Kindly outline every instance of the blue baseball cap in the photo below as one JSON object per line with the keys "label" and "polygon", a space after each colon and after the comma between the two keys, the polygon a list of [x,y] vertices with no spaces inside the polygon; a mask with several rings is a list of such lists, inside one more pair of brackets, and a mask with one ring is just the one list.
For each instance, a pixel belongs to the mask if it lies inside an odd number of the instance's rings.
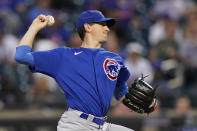
{"label": "blue baseball cap", "polygon": [[85,23],[89,23],[87,24],[101,22],[106,22],[108,27],[110,27],[114,25],[116,21],[115,20],[114,18],[104,18],[106,17],[102,14],[103,13],[97,10],[88,10],[83,12],[82,12],[78,18],[76,24],[76,28],[77,30],[82,27],[83,27]]}

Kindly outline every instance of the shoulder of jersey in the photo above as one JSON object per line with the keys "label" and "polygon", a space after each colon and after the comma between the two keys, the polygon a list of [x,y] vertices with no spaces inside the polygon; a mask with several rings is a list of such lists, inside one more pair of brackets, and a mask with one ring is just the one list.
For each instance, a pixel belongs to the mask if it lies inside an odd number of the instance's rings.
{"label": "shoulder of jersey", "polygon": [[67,53],[72,54],[76,56],[86,51],[83,50],[79,51],[76,51],[76,48],[72,48],[64,46],[60,47],[64,53]]}
{"label": "shoulder of jersey", "polygon": [[107,54],[113,57],[120,58],[122,57],[118,54],[113,52],[107,51],[106,50],[101,52],[104,54]]}
{"label": "shoulder of jersey", "polygon": [[60,46],[62,47],[55,48],[54,51],[61,54],[64,53],[64,52],[69,50],[71,48],[64,46]]}
{"label": "shoulder of jersey", "polygon": [[120,56],[118,54],[110,51],[104,50],[102,50],[101,53],[106,54],[104,53],[109,54],[117,56]]}
{"label": "shoulder of jersey", "polygon": [[57,49],[61,50],[62,51],[69,50],[73,49],[72,48],[64,46],[61,46],[55,49]]}

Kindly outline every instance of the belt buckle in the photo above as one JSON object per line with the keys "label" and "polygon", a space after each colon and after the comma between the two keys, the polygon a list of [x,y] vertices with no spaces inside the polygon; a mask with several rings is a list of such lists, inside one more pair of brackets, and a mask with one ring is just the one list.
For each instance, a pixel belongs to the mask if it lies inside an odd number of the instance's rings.
{"label": "belt buckle", "polygon": [[88,115],[87,121],[88,119],[88,121],[92,121],[92,123],[95,118],[93,115],[89,114]]}

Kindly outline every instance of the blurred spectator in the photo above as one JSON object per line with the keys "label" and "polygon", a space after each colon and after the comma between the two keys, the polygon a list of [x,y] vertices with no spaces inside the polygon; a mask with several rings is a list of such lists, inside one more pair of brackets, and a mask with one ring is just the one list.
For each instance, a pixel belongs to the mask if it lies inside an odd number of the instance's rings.
{"label": "blurred spectator", "polygon": [[81,45],[81,40],[77,32],[76,32],[72,34],[71,37],[69,41],[71,41],[68,43],[72,45],[69,45],[70,47],[75,48],[79,48]]}
{"label": "blurred spectator", "polygon": [[16,0],[17,2],[16,4],[15,2],[14,8],[18,15],[21,16],[25,14],[27,10],[27,6],[28,6],[30,0]]}
{"label": "blurred spectator", "polygon": [[168,58],[178,59],[179,55],[178,53],[179,45],[175,39],[174,38],[177,27],[177,23],[173,21],[168,21],[168,22],[164,27],[165,38],[160,40],[156,45],[154,48],[157,50],[158,56],[159,58],[157,59],[163,60],[170,59]]}
{"label": "blurred spectator", "polygon": [[[180,59],[179,51],[178,53],[179,47],[179,46],[178,42],[174,38],[177,27],[177,23],[175,21],[171,21],[171,20],[166,23],[165,24],[164,28],[165,38],[159,41],[158,44],[157,44],[151,48],[149,55],[149,59],[150,59],[156,72],[155,73],[155,78],[156,80],[160,79],[167,80],[169,85],[169,87],[181,87],[183,83],[182,82],[182,75],[181,69],[182,71],[182,67],[179,63]],[[169,81],[173,79],[175,81],[171,82],[173,81]]]}
{"label": "blurred spectator", "polygon": [[171,125],[173,130],[178,130],[178,129],[180,130],[188,128],[186,129],[188,130],[192,130],[194,125],[195,125],[195,123],[192,111],[191,110],[192,107],[191,106],[190,99],[189,98],[185,96],[180,96],[182,97],[177,98],[175,104],[173,115],[175,117],[172,117],[171,121]]}
{"label": "blurred spectator", "polygon": [[145,78],[148,83],[152,83],[154,76],[154,72],[152,68],[152,66],[149,61],[149,60],[144,57],[143,58],[143,53],[145,52],[144,48],[139,43],[135,42],[130,42],[126,48],[126,49],[128,55],[127,59],[125,61],[125,66],[127,67],[131,74],[129,80],[128,79],[129,86],[136,78],[141,77],[142,73],[144,77],[145,76],[149,76]]}
{"label": "blurred spectator", "polygon": [[150,117],[146,117],[143,122],[144,122],[144,127],[143,125],[142,131],[165,131],[169,130],[170,121],[167,115],[167,112],[165,110],[161,109],[160,104],[159,100],[158,102],[157,100],[157,107],[154,112],[150,114]]}
{"label": "blurred spectator", "polygon": [[182,86],[183,76],[182,69],[177,61],[176,61],[172,59],[168,59],[170,60],[165,60],[160,63],[159,68],[155,69],[155,71],[153,85],[155,85],[158,87],[157,90],[157,99],[159,99],[161,103],[161,108],[171,108],[173,107],[173,103],[176,97],[176,96],[180,94],[182,89],[181,86]]}
{"label": "blurred spectator", "polygon": [[31,9],[29,11],[28,15],[28,19],[31,23],[38,15],[42,14],[49,15],[53,15],[53,10],[51,8],[51,0],[36,0],[37,4]]}
{"label": "blurred spectator", "polygon": [[183,13],[189,8],[189,6],[193,4],[192,0],[158,0],[155,5],[154,8],[153,7],[155,13],[157,14],[161,14],[166,13],[172,18],[175,20],[178,20],[181,16],[182,18]]}
{"label": "blurred spectator", "polygon": [[148,35],[148,28],[145,26],[148,26],[146,18],[139,15],[139,13],[135,13],[137,14],[133,16],[129,22],[128,29],[127,28],[127,33],[129,41],[136,41],[140,43],[141,45],[147,48],[149,48]]}
{"label": "blurred spectator", "polygon": [[175,109],[176,115],[180,116],[191,115],[190,112],[191,114],[191,106],[190,99],[189,98],[185,96],[182,96],[178,98],[177,99],[175,103]]}
{"label": "blurred spectator", "polygon": [[14,56],[16,47],[18,42],[18,38],[15,36],[11,34],[4,34],[1,30],[0,32],[0,63],[10,63],[14,62]]}
{"label": "blurred spectator", "polygon": [[[58,87],[56,82],[55,81],[55,80],[50,77],[39,73],[35,73],[34,75],[33,73],[34,82],[32,86],[33,86],[29,92],[27,96],[28,101],[35,104],[42,103],[50,102],[51,100],[51,92],[56,92]],[[36,42],[34,48],[35,51],[41,51],[50,50],[58,47],[58,45],[52,41],[48,39],[47,39],[40,35],[39,39]],[[44,97],[45,96],[47,97]]]}
{"label": "blurred spectator", "polygon": [[102,4],[101,2],[102,7],[109,10],[108,13],[110,13],[111,16],[117,18],[118,18],[124,21],[125,20],[126,20],[130,17],[136,1],[134,0],[107,0],[109,1],[102,0]]}
{"label": "blurred spectator", "polygon": [[150,45],[153,45],[151,46],[155,45],[161,40],[165,38],[165,33],[164,28],[168,22],[170,18],[169,17],[167,14],[161,14],[157,20],[156,23],[151,26],[149,32],[149,39]]}
{"label": "blurred spectator", "polygon": [[14,12],[12,12],[8,10],[1,10],[0,8],[0,23],[2,24],[1,26],[1,30],[2,30],[6,33],[10,33],[14,34],[18,33],[20,29],[22,24],[18,15],[19,14],[17,14]]}
{"label": "blurred spectator", "polygon": [[10,11],[14,11],[14,6],[17,4],[18,0],[1,0],[0,3],[0,10]]}
{"label": "blurred spectator", "polygon": [[[180,62],[180,55],[178,51],[179,49],[179,45],[177,41],[175,39],[175,35],[177,28],[177,24],[174,20],[169,20],[165,23],[164,28],[165,38],[159,41],[156,45],[152,47],[149,54],[149,58],[152,64],[155,71],[154,78],[154,83],[159,86],[158,87],[158,98],[160,99],[161,103],[161,107],[172,107],[173,103],[174,98],[180,93],[180,87],[182,87],[183,83],[183,72],[182,65]],[[167,103],[166,99],[167,100],[169,101]]]}
{"label": "blurred spectator", "polygon": [[182,62],[184,63],[185,69],[184,75],[185,81],[185,87],[189,88],[190,87],[196,87],[197,83],[197,80],[195,76],[197,72],[197,9],[196,5],[191,8],[191,9],[187,11],[186,16],[187,14],[187,21],[184,33],[184,39],[180,46],[180,54],[182,58]]}
{"label": "blurred spectator", "polygon": [[2,26],[2,27],[4,31],[4,32],[9,33],[17,34],[20,33],[23,28],[24,25],[21,23],[25,21],[24,19],[21,19],[21,15],[25,13],[27,8],[25,4],[29,2],[29,0],[1,0],[0,3],[0,20],[1,18],[4,24],[4,26]]}
{"label": "blurred spectator", "polygon": [[29,77],[27,73],[23,73],[27,71],[27,68],[23,66],[19,65],[14,62],[14,56],[16,47],[18,42],[18,38],[11,34],[4,34],[1,30],[0,37],[0,92],[1,92],[0,96],[0,101],[2,101],[5,108],[17,108],[20,104],[21,108],[23,106],[25,106],[25,99],[23,99],[24,95],[28,89],[29,87]]}
{"label": "blurred spectator", "polygon": [[25,32],[26,28],[27,20],[26,16],[28,11],[29,11],[28,9],[30,8],[32,4],[31,0],[15,0],[17,1],[15,5],[14,4],[14,9],[15,11],[13,12],[17,13],[19,20],[17,24],[18,28],[17,32],[15,32],[17,36],[20,36]]}

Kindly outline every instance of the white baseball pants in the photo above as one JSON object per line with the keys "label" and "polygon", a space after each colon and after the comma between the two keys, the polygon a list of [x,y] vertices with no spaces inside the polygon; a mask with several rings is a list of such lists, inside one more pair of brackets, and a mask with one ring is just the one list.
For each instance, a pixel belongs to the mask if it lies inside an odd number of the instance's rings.
{"label": "white baseball pants", "polygon": [[58,123],[57,130],[58,131],[93,131],[91,130],[96,131],[134,131],[134,130],[118,125],[105,122],[104,125],[99,125],[93,122],[91,118],[88,118],[87,120],[80,117],[80,116],[82,113],[82,112],[72,109],[69,108],[69,110],[64,112],[61,117]]}

